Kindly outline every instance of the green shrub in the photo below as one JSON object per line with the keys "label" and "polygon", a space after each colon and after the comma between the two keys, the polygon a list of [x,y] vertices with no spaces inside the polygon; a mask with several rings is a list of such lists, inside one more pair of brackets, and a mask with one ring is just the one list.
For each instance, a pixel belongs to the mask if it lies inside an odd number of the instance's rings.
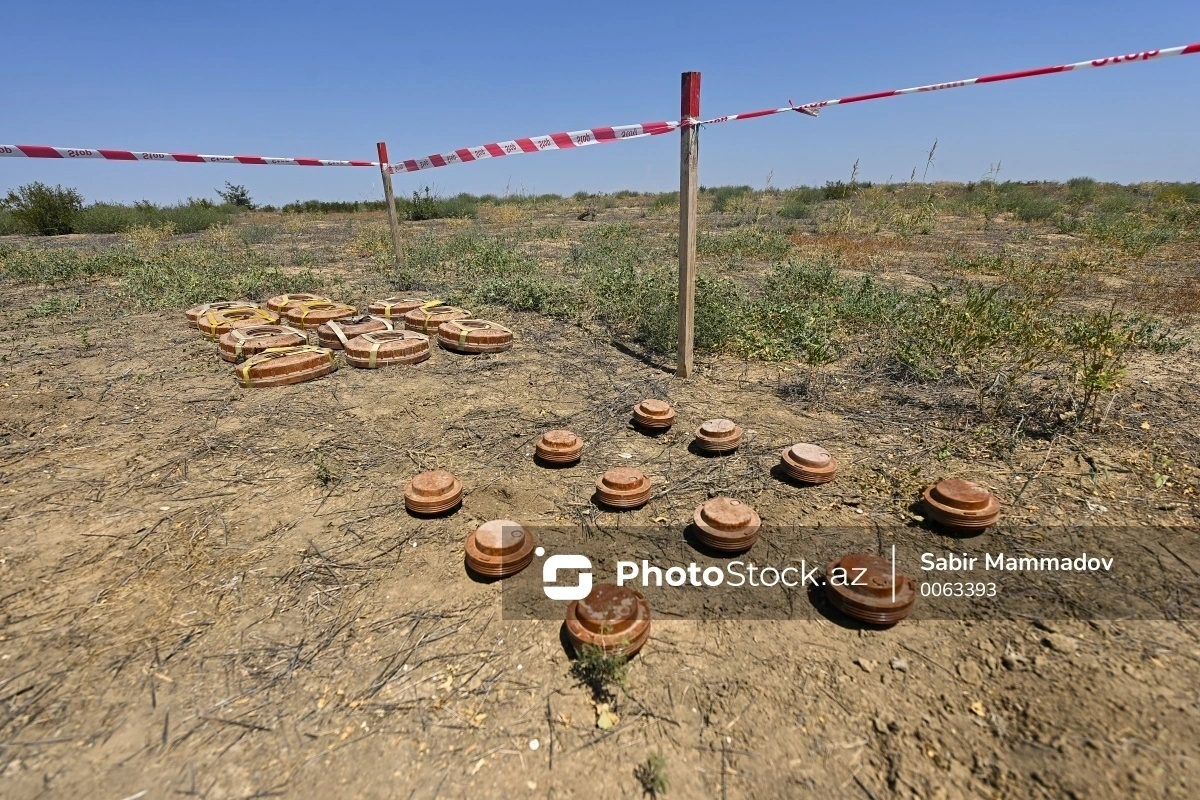
{"label": "green shrub", "polygon": [[143,200],[130,206],[118,204],[96,202],[82,209],[77,215],[75,226],[77,232],[95,234],[124,232],[136,227],[165,227],[170,224],[177,233],[195,233],[232,221],[240,211],[237,206],[215,204],[210,201],[201,199],[190,199],[186,202],[171,206],[157,206]]}
{"label": "green shrub", "polygon": [[781,259],[790,252],[791,243],[787,236],[780,231],[766,230],[755,226],[735,228],[732,233],[700,233],[697,239],[697,254],[710,257],[749,257],[771,260]]}
{"label": "green shrub", "polygon": [[17,234],[21,232],[20,226],[10,211],[0,207],[0,236]]}
{"label": "green shrub", "polygon": [[82,206],[82,197],[77,190],[59,185],[52,188],[40,182],[34,182],[10,191],[0,205],[8,210],[17,227],[23,232],[46,236],[67,234],[72,233],[74,220]]}
{"label": "green shrub", "polygon": [[477,200],[469,194],[461,194],[449,199],[436,196],[431,193],[430,187],[426,186],[423,194],[413,191],[411,200],[397,200],[397,208],[406,220],[419,221],[448,218],[473,218],[477,210]]}
{"label": "green shrub", "polygon": [[73,313],[81,307],[82,303],[80,297],[73,295],[53,295],[42,300],[27,310],[26,316],[32,318],[55,316]]}
{"label": "green shrub", "polygon": [[742,210],[732,208],[737,202],[747,197],[753,190],[748,184],[738,186],[732,186],[710,187],[705,189],[705,193],[713,195],[711,211],[721,213],[731,210]]}

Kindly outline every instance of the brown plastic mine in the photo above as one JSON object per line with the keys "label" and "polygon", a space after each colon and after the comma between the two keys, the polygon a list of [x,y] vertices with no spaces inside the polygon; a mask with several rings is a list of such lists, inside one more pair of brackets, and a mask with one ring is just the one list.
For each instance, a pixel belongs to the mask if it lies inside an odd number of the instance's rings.
{"label": "brown plastic mine", "polygon": [[443,348],[461,353],[475,354],[501,352],[512,348],[513,336],[511,330],[494,322],[484,320],[466,319],[446,322],[438,326],[438,341]]}
{"label": "brown plastic mine", "polygon": [[994,525],[999,518],[1000,502],[989,490],[977,484],[952,477],[927,488],[923,495],[927,516],[935,522],[949,529],[966,532],[975,532]]}
{"label": "brown plastic mine", "polygon": [[747,550],[757,542],[762,520],[752,507],[735,499],[724,497],[717,497],[709,500],[696,509],[693,518],[697,531],[697,537],[701,543],[713,550],[724,552],[741,552]]}
{"label": "brown plastic mine", "polygon": [[245,301],[217,301],[196,306],[185,311],[185,316],[190,327],[194,328],[198,327],[198,321],[201,316],[210,311],[218,311],[236,308],[259,308],[257,304]]}
{"label": "brown plastic mine", "polygon": [[798,443],[782,451],[781,464],[784,471],[788,476],[797,481],[812,484],[826,483],[834,478],[838,468],[838,463],[827,450],[816,445],[807,443]]}
{"label": "brown plastic mine", "polygon": [[631,509],[641,507],[648,501],[651,491],[651,483],[648,477],[641,471],[631,467],[618,467],[608,471],[596,480],[596,497],[603,505],[619,509]]}
{"label": "brown plastic mine", "polygon": [[248,308],[238,307],[221,310],[210,310],[199,317],[197,321],[197,329],[208,338],[216,340],[230,329],[279,323],[280,319],[276,313],[259,308]]}
{"label": "brown plastic mine", "polygon": [[363,334],[350,340],[343,351],[348,364],[357,368],[372,369],[395,364],[417,364],[429,358],[430,352],[428,337],[412,331],[402,330],[382,330]]}
{"label": "brown plastic mine", "polygon": [[461,502],[463,487],[462,482],[450,472],[443,470],[434,470],[417,474],[404,488],[405,505],[409,511],[419,514],[440,514],[453,508]]}
{"label": "brown plastic mine", "polygon": [[221,358],[227,361],[237,363],[242,361],[246,358],[271,348],[292,347],[307,344],[307,336],[301,331],[284,325],[255,325],[248,327],[232,329],[219,337],[218,346]]}
{"label": "brown plastic mine", "polygon": [[535,454],[539,459],[552,464],[571,464],[579,461],[584,445],[583,440],[571,431],[563,430],[552,430],[541,435],[534,441]]}
{"label": "brown plastic mine", "polygon": [[390,297],[372,302],[367,309],[368,313],[390,319],[400,319],[408,312],[430,303],[428,299],[405,297]]}
{"label": "brown plastic mine", "polygon": [[285,312],[290,322],[307,330],[313,330],[333,320],[354,318],[359,315],[357,309],[352,306],[321,299],[290,304]]}
{"label": "brown plastic mine", "polygon": [[317,294],[301,293],[296,293],[292,294],[285,294],[272,297],[266,301],[267,307],[271,310],[283,314],[291,307],[303,302],[320,301],[330,302],[329,298]]}
{"label": "brown plastic mine", "polygon": [[406,328],[430,335],[436,335],[440,325],[447,322],[472,318],[471,312],[463,309],[451,306],[439,305],[437,306],[422,306],[407,312],[403,317]]}
{"label": "brown plastic mine", "polygon": [[635,405],[632,411],[633,422],[639,427],[647,430],[656,431],[670,429],[675,419],[675,412],[669,404],[663,401],[655,399],[647,399]]}
{"label": "brown plastic mine", "polygon": [[[909,615],[916,603],[917,589],[915,579],[896,573],[893,584],[893,565],[887,559],[867,553],[855,553],[837,559],[827,566],[825,576],[825,590],[827,598],[841,612],[858,621],[874,625],[892,625]],[[834,583],[835,570],[840,570]]]}
{"label": "brown plastic mine", "polygon": [[645,597],[635,590],[601,582],[595,586],[585,598],[574,601],[568,606],[565,623],[567,636],[576,654],[582,654],[584,647],[598,647],[607,655],[633,656],[643,647],[649,635],[651,623],[651,609]]}
{"label": "brown plastic mine", "polygon": [[515,574],[526,568],[533,560],[536,541],[534,535],[519,523],[509,520],[493,520],[483,524],[468,536],[465,542],[466,564],[471,571],[481,576],[495,578],[504,578]]}
{"label": "brown plastic mine", "polygon": [[336,350],[340,350],[344,348],[350,339],[363,334],[378,331],[393,330],[393,325],[391,321],[383,317],[371,315],[363,315],[339,320],[335,319],[320,325],[317,329],[317,337],[321,346]]}
{"label": "brown plastic mine", "polygon": [[738,447],[742,438],[742,428],[729,419],[712,419],[705,422],[700,426],[695,435],[695,443],[701,450],[714,453],[730,452]]}
{"label": "brown plastic mine", "polygon": [[244,388],[260,388],[293,384],[308,381],[328,374],[336,370],[333,351],[309,345],[292,347],[269,348],[249,357],[235,368],[235,375]]}

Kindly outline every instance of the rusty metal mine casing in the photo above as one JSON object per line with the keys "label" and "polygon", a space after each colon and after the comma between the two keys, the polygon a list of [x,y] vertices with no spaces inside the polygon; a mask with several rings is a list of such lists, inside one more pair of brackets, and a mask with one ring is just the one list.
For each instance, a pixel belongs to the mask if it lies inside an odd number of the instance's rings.
{"label": "rusty metal mine casing", "polygon": [[290,322],[306,330],[314,330],[331,320],[348,319],[358,316],[358,310],[352,306],[327,300],[312,300],[289,305],[286,312],[287,317]]}
{"label": "rusty metal mine casing", "polygon": [[371,369],[397,364],[417,364],[430,358],[430,348],[427,336],[412,331],[402,330],[382,330],[363,334],[350,340],[344,349],[344,355],[348,363],[356,368]]}
{"label": "rusty metal mine casing", "polygon": [[504,578],[524,570],[533,560],[537,540],[530,531],[519,523],[511,520],[494,520],[486,522],[470,534],[465,541],[465,561],[470,570],[480,576],[495,578]]}
{"label": "rusty metal mine casing", "polygon": [[371,315],[381,316],[390,320],[401,320],[405,314],[429,302],[427,299],[399,296],[381,299],[370,303],[366,312]]}
{"label": "rusty metal mine casing", "polygon": [[315,379],[331,373],[336,370],[333,350],[308,345],[289,347],[269,348],[249,357],[234,368],[235,377],[244,388],[261,388],[299,383]]}
{"label": "rusty metal mine casing", "polygon": [[[892,625],[908,616],[915,605],[917,594],[916,580],[897,573],[893,584],[893,565],[886,559],[869,553],[854,553],[839,558],[828,565],[825,574],[825,593],[830,602],[845,615],[864,623],[881,626]],[[829,579],[837,568],[844,570],[845,582],[836,585]]]}
{"label": "rusty metal mine casing", "polygon": [[612,584],[601,583],[594,586],[586,597],[572,602],[566,612],[566,634],[576,654],[581,654],[585,646],[601,648],[606,655],[621,654],[630,658],[642,648],[648,638],[651,624],[651,609],[644,596],[634,590]]}
{"label": "rusty metal mine casing", "polygon": [[185,311],[185,317],[190,327],[197,328],[199,318],[209,311],[221,311],[236,308],[248,308],[252,309],[260,307],[256,303],[245,301],[215,301],[190,308]]}
{"label": "rusty metal mine casing", "polygon": [[228,362],[238,363],[251,356],[270,348],[293,347],[307,344],[307,337],[304,332],[285,325],[255,325],[250,327],[234,328],[221,335],[218,340],[218,347],[221,358]]}
{"label": "rusty metal mine casing", "polygon": [[321,346],[336,350],[344,349],[349,340],[366,333],[388,330],[393,330],[394,326],[390,320],[383,317],[368,314],[348,318],[331,320],[322,324],[316,329],[318,341]]}
{"label": "rusty metal mine casing", "polygon": [[404,488],[405,505],[409,511],[418,514],[431,515],[443,513],[458,506],[462,499],[463,487],[462,481],[446,470],[434,470],[416,474]]}
{"label": "rusty metal mine casing", "polygon": [[511,330],[492,321],[473,319],[447,321],[438,326],[437,332],[439,344],[445,349],[466,354],[477,354],[503,352],[511,349],[513,342],[513,334]]}
{"label": "rusty metal mine casing", "polygon": [[704,451],[712,453],[722,453],[731,452],[738,447],[742,439],[743,433],[742,428],[731,420],[718,418],[709,420],[703,423],[696,432],[695,437],[696,446]]}
{"label": "rusty metal mine casing", "polygon": [[456,307],[443,305],[426,307],[422,306],[414,309],[404,314],[403,318],[406,329],[412,330],[432,336],[436,335],[440,325],[446,322],[472,318],[472,312]]}
{"label": "rusty metal mine casing", "polygon": [[929,519],[950,530],[967,533],[976,533],[997,523],[1000,513],[1000,501],[986,488],[966,480],[951,477],[929,487],[923,493],[924,506]]}
{"label": "rusty metal mine casing", "polygon": [[196,326],[200,333],[214,341],[231,329],[279,323],[280,319],[278,315],[270,311],[259,308],[234,307],[221,310],[210,310],[198,317]]}
{"label": "rusty metal mine casing", "polygon": [[838,463],[827,450],[816,445],[807,443],[797,443],[782,451],[781,464],[785,474],[796,481],[811,484],[821,484],[834,480],[838,467]]}
{"label": "rusty metal mine casing", "polygon": [[635,405],[632,410],[632,420],[636,426],[648,431],[661,431],[669,429],[674,423],[676,414],[673,408],[664,401],[653,399],[646,399]]}
{"label": "rusty metal mine casing", "polygon": [[651,492],[651,483],[648,477],[638,469],[630,467],[618,467],[609,470],[596,480],[596,497],[601,504],[616,509],[634,509],[643,506],[649,499]]}
{"label": "rusty metal mine casing", "polygon": [[285,315],[288,309],[300,303],[313,301],[332,302],[329,298],[321,295],[306,293],[295,293],[291,294],[284,294],[271,297],[266,302],[268,308],[275,312]]}
{"label": "rusty metal mine casing", "polygon": [[575,463],[580,459],[584,446],[584,441],[573,432],[561,429],[548,431],[537,437],[534,444],[535,454],[538,458],[550,464],[562,465]]}
{"label": "rusty metal mine casing", "polygon": [[693,519],[699,541],[712,550],[730,553],[737,553],[747,551],[758,541],[761,524],[761,518],[751,506],[733,498],[717,497],[705,502],[694,511]]}

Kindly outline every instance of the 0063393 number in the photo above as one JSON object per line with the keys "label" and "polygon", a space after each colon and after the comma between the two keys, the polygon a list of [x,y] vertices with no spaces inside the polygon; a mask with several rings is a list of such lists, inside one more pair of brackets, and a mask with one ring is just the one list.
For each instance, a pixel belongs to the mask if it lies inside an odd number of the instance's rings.
{"label": "0063393 number", "polygon": [[963,583],[921,582],[920,587],[920,593],[922,597],[995,597],[997,593],[997,585],[991,582]]}

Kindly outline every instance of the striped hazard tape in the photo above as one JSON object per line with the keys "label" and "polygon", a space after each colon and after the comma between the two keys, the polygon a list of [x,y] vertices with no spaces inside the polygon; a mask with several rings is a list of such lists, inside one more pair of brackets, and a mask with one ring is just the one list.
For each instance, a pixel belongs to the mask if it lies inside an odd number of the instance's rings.
{"label": "striped hazard tape", "polygon": [[553,134],[488,144],[391,164],[388,169],[393,173],[409,172],[490,158],[624,140],[665,133],[690,125],[708,125],[762,117],[789,112],[799,112],[815,117],[823,108],[891,97],[963,87],[1128,63],[1139,63],[1173,56],[1200,53],[1200,43],[1189,45],[1034,69],[988,75],[974,78],[879,92],[808,103],[721,116],[704,120],[683,120],[679,122],[658,122],[612,128],[596,128],[583,131]]}
{"label": "striped hazard tape", "polygon": [[[721,116],[703,120],[658,121],[629,125],[591,128],[578,131],[555,133],[486,144],[383,165],[392,173],[410,172],[519,154],[578,148],[591,145],[631,140],[669,133],[684,127],[716,124],[793,112],[815,117],[824,108],[898,96],[930,92],[1122,64],[1156,61],[1167,57],[1200,53],[1200,43],[1040,68],[987,75],[974,78],[837,98],[828,100]],[[0,144],[0,157],[83,159],[261,165],[380,167],[379,161],[196,154],[103,149]]]}

